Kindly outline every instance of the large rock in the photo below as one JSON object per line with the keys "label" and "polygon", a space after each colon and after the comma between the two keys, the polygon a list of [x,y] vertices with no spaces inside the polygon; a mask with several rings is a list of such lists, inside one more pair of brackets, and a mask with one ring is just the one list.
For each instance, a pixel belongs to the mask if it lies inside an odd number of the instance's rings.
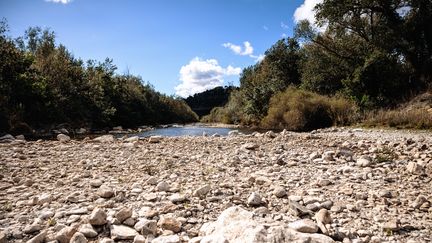
{"label": "large rock", "polygon": [[78,230],[74,227],[69,226],[62,229],[55,235],[55,239],[60,243],[69,243],[72,237],[77,231]]}
{"label": "large rock", "polygon": [[[42,231],[38,234],[32,238],[28,241],[26,242],[29,243],[41,243],[45,242],[46,234],[47,236],[47,232],[48,231],[44,230]],[[7,242],[5,238],[5,241],[2,241],[0,238],[0,243],[5,243]]]}
{"label": "large rock", "polygon": [[253,218],[253,213],[247,211],[237,206],[225,209],[215,222],[205,223],[200,230],[200,235],[203,236],[201,243],[232,242],[247,242],[251,243],[266,242],[298,242],[321,243],[331,243],[335,242],[329,237],[321,234],[311,234],[298,232],[287,227],[286,225],[275,222],[271,223],[262,223]]}
{"label": "large rock", "polygon": [[93,141],[103,143],[110,143],[115,141],[115,139],[113,135],[102,135],[104,136],[100,136],[94,139],[93,140]]}
{"label": "large rock", "polygon": [[157,223],[155,220],[141,219],[134,225],[135,230],[142,234],[143,235],[147,235],[149,234],[156,235],[157,231]]}
{"label": "large rock", "polygon": [[86,238],[82,233],[78,232],[76,232],[72,237],[70,240],[70,243],[86,243],[88,242]]}
{"label": "large rock", "polygon": [[316,223],[310,219],[303,219],[299,220],[289,223],[288,226],[289,227],[299,232],[308,233],[314,233],[318,232],[318,227]]}
{"label": "large rock", "polygon": [[111,238],[116,241],[121,240],[133,240],[138,233],[138,232],[134,230],[134,229],[127,226],[121,225],[112,225],[110,229],[111,234]]}
{"label": "large rock", "polygon": [[92,225],[97,225],[95,226],[102,225],[103,225],[107,223],[107,215],[103,209],[99,208],[95,208],[92,212],[89,218],[89,223]]}
{"label": "large rock", "polygon": [[125,207],[121,209],[116,213],[115,217],[116,215],[116,217],[121,223],[132,216],[132,209],[128,207]]}
{"label": "large rock", "polygon": [[70,137],[68,135],[62,134],[58,134],[57,136],[57,140],[61,142],[66,142],[70,141]]}
{"label": "large rock", "polygon": [[82,224],[79,230],[80,234],[81,233],[85,236],[89,238],[93,238],[97,236],[98,234],[94,229],[91,224]]}
{"label": "large rock", "polygon": [[424,170],[423,166],[422,166],[415,162],[409,162],[406,168],[407,168],[407,171],[412,174],[416,174],[419,175],[423,174]]}
{"label": "large rock", "polygon": [[12,135],[8,134],[5,135],[0,137],[0,143],[6,143],[14,141],[15,139]]}

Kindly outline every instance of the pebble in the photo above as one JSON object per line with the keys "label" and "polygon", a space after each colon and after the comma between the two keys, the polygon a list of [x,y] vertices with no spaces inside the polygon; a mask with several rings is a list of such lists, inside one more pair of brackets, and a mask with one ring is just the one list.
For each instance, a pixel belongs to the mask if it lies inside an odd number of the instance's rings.
{"label": "pebble", "polygon": [[279,186],[277,187],[273,190],[273,195],[274,195],[279,198],[285,197],[287,194],[286,190],[282,187]]}
{"label": "pebble", "polygon": [[82,224],[80,228],[79,227],[79,232],[83,234],[85,237],[92,238],[96,237],[98,234],[94,229],[92,225],[90,224]]}
{"label": "pebble", "polygon": [[123,240],[133,240],[138,233],[138,232],[134,230],[134,229],[127,226],[121,225],[111,225],[110,230],[111,237],[114,241]]}
{"label": "pebble", "polygon": [[112,188],[106,185],[101,185],[103,186],[100,186],[97,192],[98,195],[103,198],[110,198],[114,196],[114,192]]}
{"label": "pebble", "polygon": [[211,188],[209,185],[205,185],[197,189],[193,192],[193,195],[196,197],[203,197],[210,192]]}
{"label": "pebble", "polygon": [[162,229],[169,230],[175,233],[180,232],[182,224],[181,222],[173,218],[163,218],[161,219],[160,219],[157,225],[161,227]]}
{"label": "pebble", "polygon": [[120,224],[121,223],[132,216],[132,209],[128,207],[125,207],[121,209],[116,213],[115,217],[119,220]]}
{"label": "pebble", "polygon": [[289,223],[288,226],[289,227],[299,232],[306,233],[314,233],[318,232],[318,228],[317,224],[313,221],[309,219],[302,219],[300,220],[299,220]]}
{"label": "pebble", "polygon": [[158,191],[162,191],[166,192],[170,190],[170,186],[167,182],[163,181],[161,182],[159,182],[156,187],[156,188]]}
{"label": "pebble", "polygon": [[251,193],[247,200],[247,204],[250,206],[258,206],[262,204],[262,200],[260,195],[256,192]]}
{"label": "pebble", "polygon": [[70,240],[70,243],[87,243],[88,241],[85,236],[81,233],[80,232],[76,232],[72,237]]}

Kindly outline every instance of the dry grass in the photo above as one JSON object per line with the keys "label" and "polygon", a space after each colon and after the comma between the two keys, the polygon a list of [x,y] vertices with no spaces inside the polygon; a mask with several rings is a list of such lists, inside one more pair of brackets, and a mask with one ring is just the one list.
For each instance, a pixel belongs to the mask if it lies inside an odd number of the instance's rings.
{"label": "dry grass", "polygon": [[379,126],[383,126],[404,129],[432,129],[432,108],[415,108],[411,109],[391,110],[384,110],[372,111],[366,114],[363,122],[365,126],[370,126],[374,127]]}

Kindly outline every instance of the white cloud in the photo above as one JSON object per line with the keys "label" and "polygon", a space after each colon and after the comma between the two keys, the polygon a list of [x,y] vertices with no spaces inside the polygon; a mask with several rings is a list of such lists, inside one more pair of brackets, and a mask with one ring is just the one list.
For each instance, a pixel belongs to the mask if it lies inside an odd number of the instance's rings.
{"label": "white cloud", "polygon": [[290,28],[289,27],[288,25],[283,22],[281,22],[281,28],[286,29]]}
{"label": "white cloud", "polygon": [[263,54],[261,54],[257,56],[255,55],[250,55],[250,57],[255,59],[256,62],[260,62],[264,59],[265,55]]}
{"label": "white cloud", "polygon": [[266,31],[270,30],[269,29],[266,25],[263,25],[262,28]]}
{"label": "white cloud", "polygon": [[73,1],[71,0],[45,0],[46,2],[59,3],[63,4],[67,4]]}
{"label": "white cloud", "polygon": [[232,50],[235,54],[245,56],[245,55],[249,55],[253,54],[253,48],[250,42],[246,41],[242,44],[244,44],[244,48],[239,45],[236,45],[228,42],[221,45]]}
{"label": "white cloud", "polygon": [[247,56],[248,56],[254,59],[258,62],[262,60],[264,57],[264,55],[262,54],[258,55],[254,55],[253,53],[254,49],[251,44],[250,42],[246,41],[242,44],[245,46],[236,45],[228,42],[221,45],[232,50],[236,55]]}
{"label": "white cloud", "polygon": [[176,94],[182,97],[187,97],[196,93],[202,92],[206,90],[211,89],[215,87],[223,85],[224,77],[229,76],[239,75],[241,72],[241,68],[237,67],[234,67],[230,65],[225,68],[219,65],[218,61],[215,59],[211,59],[203,60],[195,56],[188,64],[181,67],[180,72],[180,78],[181,84],[175,87]]}
{"label": "white cloud", "polygon": [[315,23],[316,22],[315,15],[314,7],[318,4],[323,2],[323,0],[305,0],[303,4],[295,10],[294,15],[294,21],[297,23],[302,20],[307,20],[311,23]]}

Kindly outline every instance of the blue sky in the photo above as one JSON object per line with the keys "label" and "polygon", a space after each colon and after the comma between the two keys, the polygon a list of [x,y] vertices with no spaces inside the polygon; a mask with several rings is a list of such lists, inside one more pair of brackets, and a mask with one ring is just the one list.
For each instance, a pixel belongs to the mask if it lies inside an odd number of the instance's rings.
{"label": "blue sky", "polygon": [[229,81],[237,85],[241,69],[257,62],[271,45],[284,36],[292,36],[293,27],[299,18],[311,18],[311,9],[318,0],[253,0],[71,0],[0,0],[0,17],[6,18],[10,27],[10,35],[14,37],[22,36],[27,28],[31,26],[47,27],[56,32],[58,43],[64,44],[75,56],[85,60],[92,59],[102,61],[107,57],[112,58],[118,69],[118,73],[129,73],[140,76],[154,86],[156,90],[169,95],[175,94],[185,96],[219,85],[226,85]]}

